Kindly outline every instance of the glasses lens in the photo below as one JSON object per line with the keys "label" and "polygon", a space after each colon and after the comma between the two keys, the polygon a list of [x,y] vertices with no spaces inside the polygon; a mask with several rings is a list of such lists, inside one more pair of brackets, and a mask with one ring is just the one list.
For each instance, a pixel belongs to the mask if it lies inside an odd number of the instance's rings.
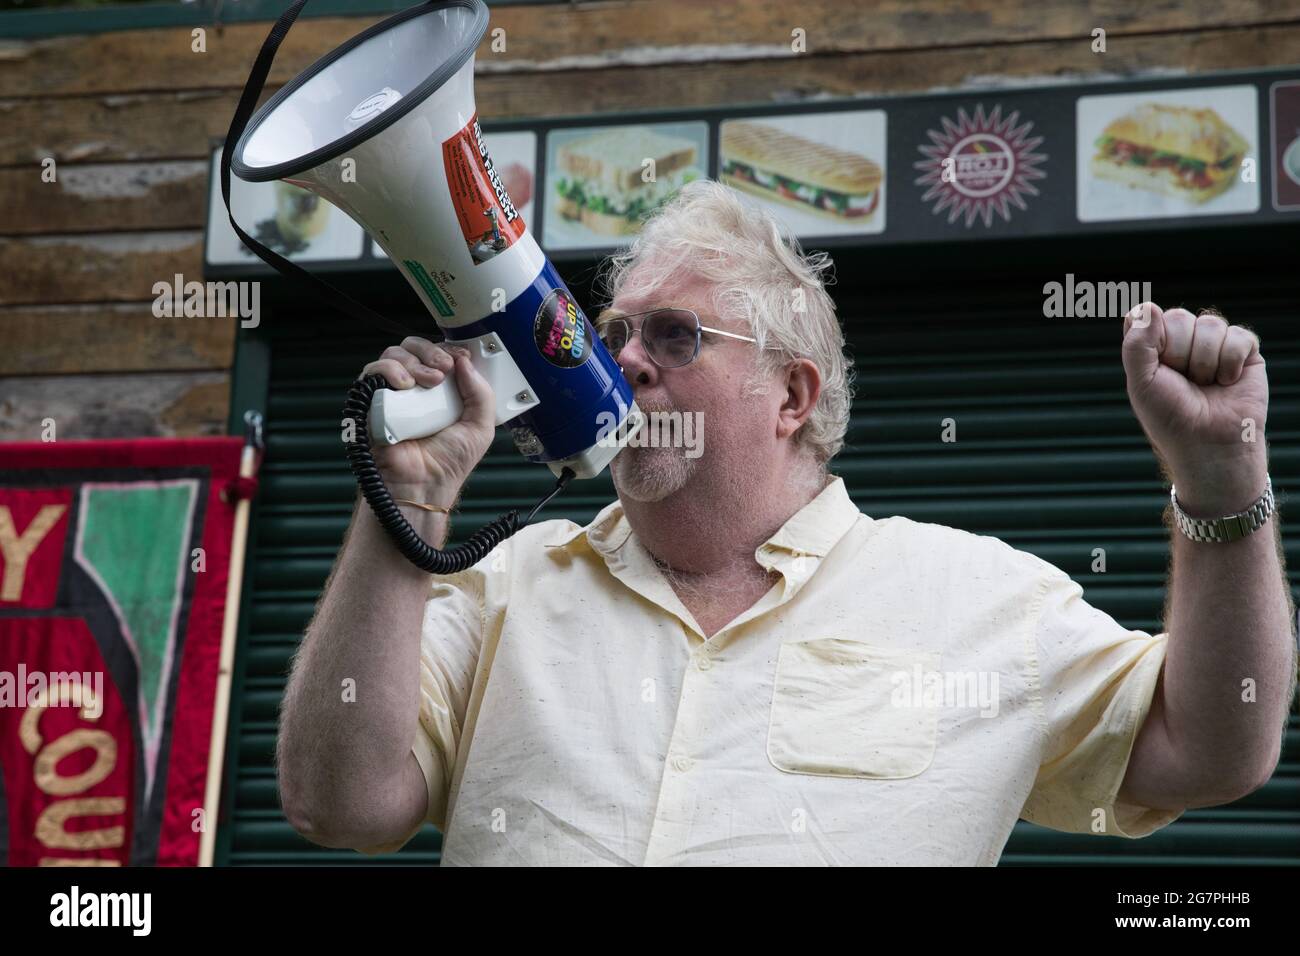
{"label": "glasses lens", "polygon": [[600,336],[605,346],[612,356],[616,356],[626,344],[628,337],[628,325],[623,319],[612,319],[604,323],[600,329]]}
{"label": "glasses lens", "polygon": [[686,365],[694,359],[698,345],[699,324],[694,314],[683,310],[669,309],[655,312],[647,316],[642,326],[642,338],[648,353],[662,366],[671,368]]}

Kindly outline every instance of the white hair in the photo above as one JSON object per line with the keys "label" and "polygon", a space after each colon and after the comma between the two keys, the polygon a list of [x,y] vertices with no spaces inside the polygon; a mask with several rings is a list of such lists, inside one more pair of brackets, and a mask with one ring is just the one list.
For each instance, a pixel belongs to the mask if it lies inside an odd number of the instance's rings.
{"label": "white hair", "polygon": [[640,233],[626,250],[610,258],[602,286],[610,301],[622,292],[644,295],[684,271],[710,283],[713,312],[743,318],[758,343],[757,370],[749,385],[751,393],[764,391],[763,381],[798,356],[814,361],[822,380],[822,391],[811,414],[795,435],[795,442],[808,450],[821,469],[842,449],[850,417],[852,398],[852,359],[844,354],[845,339],[826,285],[833,282],[831,257],[823,251],[805,254],[797,238],[785,231],[774,217],[730,187],[711,180],[696,180],[686,185],[647,219]]}

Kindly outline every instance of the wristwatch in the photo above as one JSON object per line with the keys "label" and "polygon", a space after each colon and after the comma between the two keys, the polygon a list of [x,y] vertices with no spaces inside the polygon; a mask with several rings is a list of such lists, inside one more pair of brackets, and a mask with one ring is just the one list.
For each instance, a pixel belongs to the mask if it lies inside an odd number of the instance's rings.
{"label": "wristwatch", "polygon": [[1214,519],[1193,518],[1183,512],[1175,495],[1175,488],[1171,486],[1170,495],[1176,521],[1180,530],[1191,540],[1201,542],[1228,542],[1240,539],[1259,529],[1277,509],[1270,477],[1266,481],[1266,490],[1251,506],[1242,512]]}

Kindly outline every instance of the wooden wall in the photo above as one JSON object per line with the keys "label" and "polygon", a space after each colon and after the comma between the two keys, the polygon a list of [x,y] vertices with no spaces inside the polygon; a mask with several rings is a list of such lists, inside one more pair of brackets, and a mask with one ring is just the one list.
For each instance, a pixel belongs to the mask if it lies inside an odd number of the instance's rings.
{"label": "wooden wall", "polygon": [[[224,133],[243,82],[269,23],[209,28],[204,53],[192,53],[190,28],[122,31],[34,40],[0,40],[0,440],[37,440],[42,419],[54,417],[61,437],[216,434],[224,431],[236,326],[230,319],[160,319],[151,315],[152,284],[178,274],[201,279],[209,139]],[[1300,64],[1300,0],[883,0],[879,2],[747,0],[723,4],[684,0],[614,0],[603,2],[495,7],[491,27],[505,28],[506,51],[493,53],[489,37],[479,51],[476,87],[481,116],[494,119],[863,95],[898,94],[943,88],[982,88],[1111,76],[1165,75]],[[274,87],[378,17],[305,19],[289,34],[271,78]],[[1092,53],[1091,32],[1099,26],[1107,31],[1107,53]],[[49,156],[57,162],[57,183],[41,182],[41,162]],[[807,52],[791,52],[791,32],[803,29]]]}

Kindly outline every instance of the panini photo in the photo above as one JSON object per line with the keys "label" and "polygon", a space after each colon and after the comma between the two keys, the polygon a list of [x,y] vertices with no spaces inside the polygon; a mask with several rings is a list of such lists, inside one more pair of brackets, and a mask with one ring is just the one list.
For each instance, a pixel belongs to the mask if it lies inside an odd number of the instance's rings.
{"label": "panini photo", "polygon": [[1097,141],[1098,151],[1090,163],[1091,172],[1097,177],[1197,203],[1201,203],[1229,189],[1236,180],[1238,171],[1248,147],[1247,141],[1212,109],[1201,109],[1146,103],[1110,123]]}
{"label": "panini photo", "polygon": [[841,222],[861,222],[870,219],[879,204],[882,169],[878,164],[856,153],[814,141],[767,124],[745,121],[729,121],[723,125],[721,135],[721,179],[735,188]]}

